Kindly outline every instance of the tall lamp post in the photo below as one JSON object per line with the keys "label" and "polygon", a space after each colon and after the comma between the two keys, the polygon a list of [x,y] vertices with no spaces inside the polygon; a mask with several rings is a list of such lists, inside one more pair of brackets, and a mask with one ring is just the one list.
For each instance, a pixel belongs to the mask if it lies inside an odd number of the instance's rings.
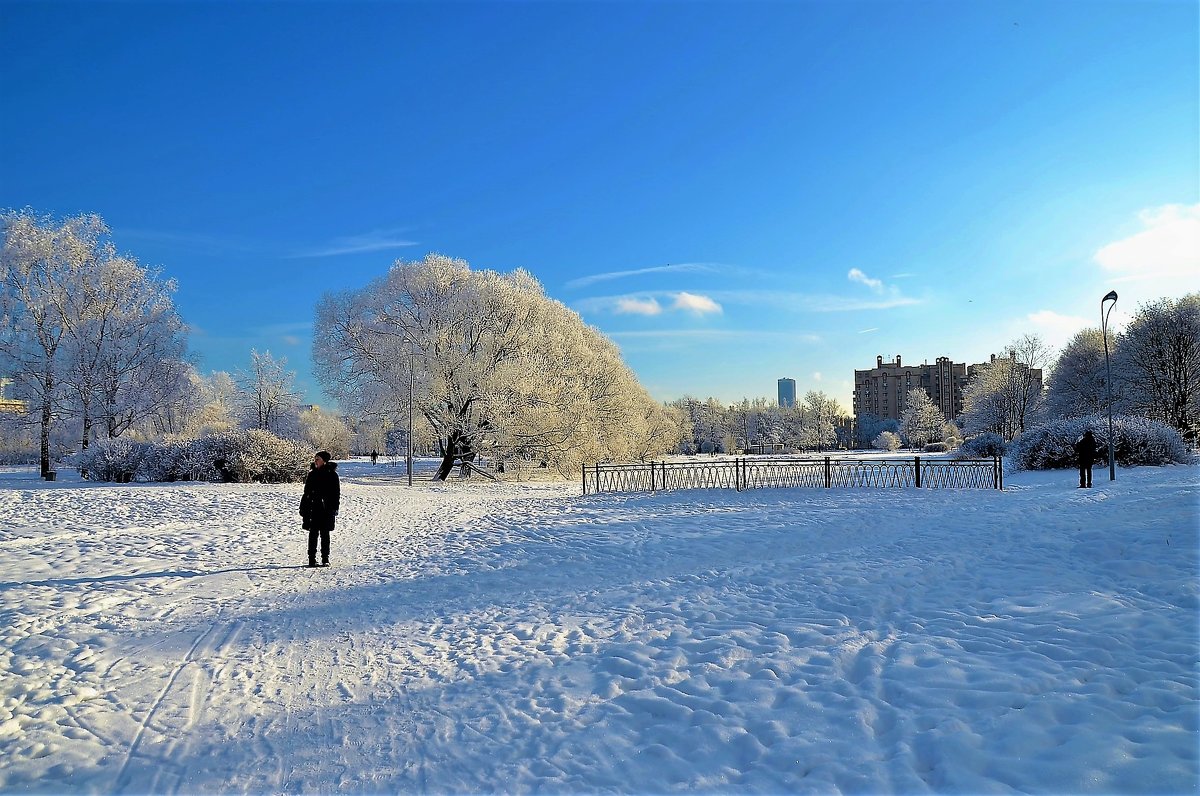
{"label": "tall lamp post", "polygon": [[[1107,378],[1106,383],[1107,388],[1108,442],[1110,481],[1115,481],[1115,441],[1113,433],[1112,402],[1112,386],[1111,369],[1107,336],[1107,319],[1118,298],[1116,291],[1111,291],[1101,300],[1102,334],[1104,345]],[[1105,303],[1112,301],[1106,313]]]}
{"label": "tall lamp post", "polygon": [[410,488],[413,483],[413,415],[415,367],[415,342],[407,334],[403,337],[409,345],[409,371],[407,448],[406,462],[407,478],[407,484]]}

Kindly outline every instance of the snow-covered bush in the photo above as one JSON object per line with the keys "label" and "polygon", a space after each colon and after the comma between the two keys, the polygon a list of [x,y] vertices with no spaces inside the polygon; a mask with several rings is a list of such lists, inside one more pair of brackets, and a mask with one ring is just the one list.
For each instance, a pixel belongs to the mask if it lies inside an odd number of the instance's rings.
{"label": "snow-covered bush", "polygon": [[973,436],[963,441],[957,450],[956,454],[958,458],[990,458],[996,456],[1004,456],[1006,449],[1006,442],[1000,434],[992,432],[985,432]]}
{"label": "snow-covered bush", "polygon": [[949,449],[945,442],[939,442],[937,443],[928,443],[923,447],[923,451],[929,453],[936,453],[945,452]]}
{"label": "snow-covered bush", "polygon": [[[1031,428],[1010,443],[1009,452],[1014,469],[1038,470],[1076,467],[1074,444],[1089,428],[1097,439],[1097,462],[1106,461],[1108,456],[1108,425],[1106,417],[1094,415],[1089,417],[1062,419]],[[1178,431],[1159,422],[1139,417],[1121,416],[1113,419],[1115,461],[1122,466],[1137,466],[1193,463],[1194,457]]]}
{"label": "snow-covered bush", "polygon": [[313,451],[298,441],[278,437],[266,430],[252,429],[242,434],[230,435],[238,437],[235,449],[227,458],[229,469],[237,481],[293,482],[303,480],[308,471]]}
{"label": "snow-covered bush", "polygon": [[215,463],[220,460],[231,479],[240,482],[291,482],[304,480],[313,451],[302,443],[278,437],[264,430],[228,432],[190,440],[176,440],[154,443],[141,443],[122,438],[98,441],[76,457],[76,464],[97,481],[122,481],[127,473],[138,481],[224,480]]}
{"label": "snow-covered bush", "polygon": [[101,439],[91,444],[89,448],[76,455],[74,460],[79,469],[86,470],[92,479],[103,481],[120,481],[136,473],[147,452],[147,444],[133,441],[127,438]]}
{"label": "snow-covered bush", "polygon": [[890,431],[883,431],[872,442],[873,447],[879,450],[892,451],[897,450],[901,444],[900,436]]}
{"label": "snow-covered bush", "polygon": [[946,450],[954,450],[963,444],[963,433],[956,423],[952,422],[945,422],[942,426],[942,441],[946,446]]}

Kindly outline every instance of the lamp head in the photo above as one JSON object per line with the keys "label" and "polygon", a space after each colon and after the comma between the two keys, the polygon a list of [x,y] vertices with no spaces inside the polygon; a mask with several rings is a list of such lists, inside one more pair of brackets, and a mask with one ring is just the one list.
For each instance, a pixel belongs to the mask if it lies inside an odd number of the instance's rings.
{"label": "lamp head", "polygon": [[1118,293],[1114,290],[1105,295],[1102,300],[1102,304],[1110,300],[1114,302],[1118,300]]}

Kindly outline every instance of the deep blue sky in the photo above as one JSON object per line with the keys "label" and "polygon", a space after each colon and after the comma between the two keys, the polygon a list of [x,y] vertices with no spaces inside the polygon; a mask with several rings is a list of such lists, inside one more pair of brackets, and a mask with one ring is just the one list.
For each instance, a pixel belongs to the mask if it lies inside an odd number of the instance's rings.
{"label": "deep blue sky", "polygon": [[397,258],[418,259],[435,250],[500,272],[522,267],[619,344],[655,397],[774,395],[777,377],[796,377],[799,390],[824,389],[849,406],[853,369],[873,366],[876,355],[978,362],[1022,332],[1040,332],[1057,344],[1098,314],[1100,296],[1115,286],[1124,313],[1146,300],[1200,289],[1200,95],[1196,2],[503,3],[0,4],[0,205],[60,214],[99,212],[112,227],[117,246],[179,280],[178,300],[204,371],[245,367],[251,347],[287,357],[313,401],[321,399],[309,373],[313,309],[322,292],[364,285]]}

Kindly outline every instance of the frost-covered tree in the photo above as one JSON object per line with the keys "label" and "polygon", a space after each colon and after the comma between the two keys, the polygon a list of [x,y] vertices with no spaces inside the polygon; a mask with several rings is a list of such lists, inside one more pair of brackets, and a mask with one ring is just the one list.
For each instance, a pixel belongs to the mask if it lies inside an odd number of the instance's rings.
{"label": "frost-covered tree", "polygon": [[184,360],[187,345],[186,327],[173,306],[174,281],[160,279],[158,273],[144,268],[133,259],[115,255],[109,244],[95,268],[81,275],[77,289],[81,294],[81,316],[68,332],[63,381],[69,396],[64,403],[67,413],[81,420],[83,449],[87,447],[96,423],[101,422],[105,434],[111,438],[164,416],[171,406],[178,404],[190,388],[190,367]]}
{"label": "frost-covered tree", "polygon": [[964,391],[962,421],[968,434],[987,432],[999,433],[1007,439],[1012,439],[1037,420],[1043,397],[1040,370],[1046,366],[1051,350],[1038,335],[1027,335],[1006,346],[1005,355],[977,367]]}
{"label": "frost-covered tree", "polygon": [[239,393],[242,403],[243,421],[247,427],[263,429],[282,436],[289,436],[294,433],[300,395],[295,388],[295,372],[287,370],[287,358],[276,359],[269,351],[261,353],[252,349],[250,369],[239,374],[238,381]]}
{"label": "frost-covered tree", "polygon": [[183,436],[191,438],[208,436],[213,434],[230,432],[239,426],[238,416],[245,402],[234,379],[228,372],[216,371],[206,377],[193,370],[189,375],[190,390],[195,397],[195,405],[187,416],[184,426]]}
{"label": "frost-covered tree", "polygon": [[351,429],[340,416],[321,410],[318,406],[300,413],[299,418],[300,439],[306,442],[315,450],[327,450],[336,459],[343,459],[350,455],[352,436]]}
{"label": "frost-covered tree", "polygon": [[317,309],[317,329],[313,352],[317,375],[325,389],[359,417],[385,417],[397,422],[407,414],[410,383],[413,391],[413,414],[435,435],[443,458],[436,477],[443,480],[457,461],[471,461],[482,451],[496,456],[540,459],[566,472],[582,461],[626,458],[643,449],[632,430],[653,402],[624,363],[615,345],[560,303],[547,298],[536,280],[526,272],[472,271],[465,261],[432,254],[418,262],[398,261],[386,275],[360,290],[324,297]]}
{"label": "frost-covered tree", "polygon": [[91,214],[59,221],[24,210],[0,214],[3,248],[0,254],[0,345],[0,369],[12,373],[19,395],[32,401],[41,430],[42,471],[49,470],[53,424],[61,420],[78,427],[79,439],[85,449],[99,427],[110,438],[151,422],[170,404],[179,400],[187,385],[186,328],[176,312],[171,297],[176,285],[126,256],[118,255],[101,218]]}
{"label": "frost-covered tree", "polygon": [[941,439],[943,426],[946,420],[941,410],[931,399],[923,388],[912,388],[906,395],[905,407],[900,420],[900,433],[913,446],[921,447],[932,441]]}
{"label": "frost-covered tree", "polygon": [[821,450],[835,445],[837,441],[836,424],[846,413],[835,399],[821,391],[807,391],[798,412],[800,423],[799,433],[793,437],[801,448]]}
{"label": "frost-covered tree", "polygon": [[901,445],[901,439],[897,434],[890,431],[883,431],[872,442],[873,447],[879,450],[890,451],[896,451]]}
{"label": "frost-covered tree", "polygon": [[1100,329],[1087,328],[1079,331],[1060,352],[1047,387],[1045,403],[1045,415],[1051,419],[1082,417],[1099,413],[1107,409],[1107,387],[1103,340]]}
{"label": "frost-covered tree", "polygon": [[40,425],[40,466],[44,476],[51,468],[51,436],[56,407],[63,395],[61,381],[64,365],[64,343],[83,315],[83,293],[78,289],[86,272],[96,267],[106,228],[98,215],[80,215],[61,222],[25,210],[5,212],[0,218],[3,245],[0,249],[0,367],[13,381],[14,394],[32,403],[33,416]]}
{"label": "frost-covered tree", "polygon": [[1121,409],[1172,426],[1186,436],[1194,437],[1200,427],[1200,293],[1193,293],[1176,300],[1165,298],[1139,306],[1134,318],[1118,339],[1113,363],[1114,381],[1121,384]]}

